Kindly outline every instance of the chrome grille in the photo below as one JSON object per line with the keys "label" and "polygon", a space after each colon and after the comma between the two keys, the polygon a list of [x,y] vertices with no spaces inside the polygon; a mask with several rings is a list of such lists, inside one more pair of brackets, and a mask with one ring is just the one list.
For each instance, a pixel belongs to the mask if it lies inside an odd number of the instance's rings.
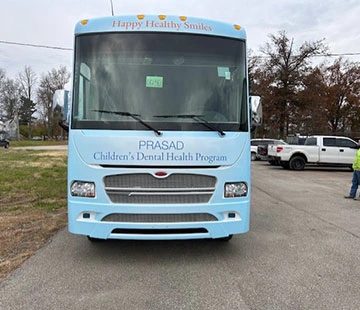
{"label": "chrome grille", "polygon": [[209,201],[215,189],[216,178],[212,176],[192,174],[172,174],[164,178],[157,178],[150,174],[143,173],[139,174],[127,174],[106,176],[104,179],[105,189],[108,196],[113,203],[140,204],[171,204],[194,203],[205,203]]}
{"label": "chrome grille", "polygon": [[110,214],[104,217],[101,221],[110,222],[135,223],[165,223],[186,222],[198,222],[217,221],[217,219],[214,215],[206,213],[179,214],[135,214],[113,213],[115,214]]}

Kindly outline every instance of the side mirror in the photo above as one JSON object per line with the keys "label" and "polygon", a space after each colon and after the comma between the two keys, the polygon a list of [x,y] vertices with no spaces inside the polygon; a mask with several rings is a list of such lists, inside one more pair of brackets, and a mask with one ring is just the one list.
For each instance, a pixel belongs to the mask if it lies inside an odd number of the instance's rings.
{"label": "side mirror", "polygon": [[261,97],[257,96],[249,96],[249,104],[251,112],[251,129],[252,133],[257,127],[258,126],[262,125],[262,117],[263,119],[262,106]]}
{"label": "side mirror", "polygon": [[63,90],[56,90],[53,97],[53,112],[57,110],[58,112],[59,110],[62,115],[62,119],[59,123],[60,127],[61,127],[66,131],[68,132],[69,130],[70,113],[71,95],[70,91],[61,89]]}

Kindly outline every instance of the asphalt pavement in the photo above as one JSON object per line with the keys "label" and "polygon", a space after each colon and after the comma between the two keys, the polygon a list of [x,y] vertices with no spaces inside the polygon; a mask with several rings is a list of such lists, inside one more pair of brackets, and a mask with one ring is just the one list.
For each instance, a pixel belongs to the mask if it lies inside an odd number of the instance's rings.
{"label": "asphalt pavement", "polygon": [[170,309],[235,309],[239,310],[301,309],[359,309],[360,275],[360,201],[347,200],[342,197],[348,193],[351,182],[351,171],[344,169],[316,169],[310,168],[297,172],[271,166],[264,162],[252,162],[252,207],[250,233],[237,235],[229,242],[211,240],[177,241],[108,241],[100,243],[91,243],[86,237],[69,234],[66,229],[61,231],[43,248],[0,284],[0,309]]}

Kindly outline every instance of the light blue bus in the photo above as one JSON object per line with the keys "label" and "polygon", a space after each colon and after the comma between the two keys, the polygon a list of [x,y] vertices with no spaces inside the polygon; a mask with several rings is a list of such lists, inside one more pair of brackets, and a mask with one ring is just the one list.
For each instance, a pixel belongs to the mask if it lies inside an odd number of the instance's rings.
{"label": "light blue bus", "polygon": [[68,121],[69,129],[68,160],[68,227],[70,232],[88,236],[90,240],[111,239],[168,240],[209,238],[228,240],[235,234],[246,233],[249,229],[251,190],[250,155],[250,117],[247,68],[246,35],[243,27],[210,20],[180,16],[160,16],[133,15],[83,20],[76,25],[72,98]]}

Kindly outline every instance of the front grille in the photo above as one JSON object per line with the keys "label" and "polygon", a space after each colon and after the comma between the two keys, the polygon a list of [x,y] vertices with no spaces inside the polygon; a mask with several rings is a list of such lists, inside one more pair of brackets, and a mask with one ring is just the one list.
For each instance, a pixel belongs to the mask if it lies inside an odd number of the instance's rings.
{"label": "front grille", "polygon": [[198,228],[176,229],[122,229],[116,228],[118,229],[115,229],[110,233],[115,234],[127,234],[148,235],[168,235],[193,234],[201,234],[208,233],[207,229],[203,228]]}
{"label": "front grille", "polygon": [[127,174],[106,176],[104,179],[105,189],[108,196],[113,203],[138,204],[162,204],[205,203],[210,200],[215,189],[216,182],[216,178],[212,176],[193,174],[172,174],[165,178],[157,178],[150,174],[143,173],[139,174]]}
{"label": "front grille", "polygon": [[214,215],[206,213],[179,214],[133,214],[117,213],[113,213],[115,214],[110,214],[104,217],[101,221],[108,222],[135,223],[168,223],[189,222],[198,222],[219,221]]}

